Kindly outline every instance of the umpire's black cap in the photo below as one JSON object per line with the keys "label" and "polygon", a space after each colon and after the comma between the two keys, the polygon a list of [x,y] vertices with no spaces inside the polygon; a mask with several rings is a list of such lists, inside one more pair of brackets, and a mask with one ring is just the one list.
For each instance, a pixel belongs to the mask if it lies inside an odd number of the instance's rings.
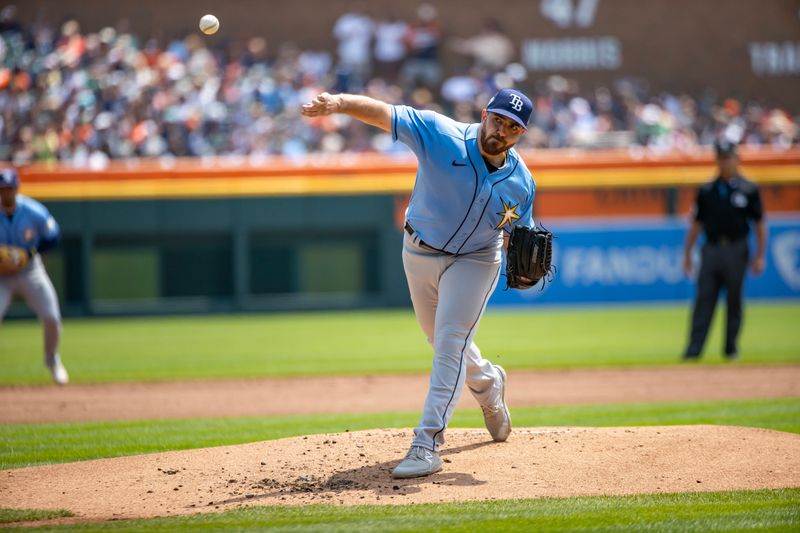
{"label": "umpire's black cap", "polygon": [[716,144],[714,146],[717,158],[726,158],[731,157],[737,155],[737,145],[727,140],[721,140],[714,143]]}

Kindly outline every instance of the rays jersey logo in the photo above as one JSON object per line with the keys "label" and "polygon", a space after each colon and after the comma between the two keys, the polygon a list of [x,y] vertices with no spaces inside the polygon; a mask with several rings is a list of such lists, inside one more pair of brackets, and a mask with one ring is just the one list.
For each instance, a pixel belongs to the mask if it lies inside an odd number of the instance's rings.
{"label": "rays jersey logo", "polygon": [[514,221],[520,218],[519,214],[516,212],[520,204],[518,204],[511,206],[510,202],[506,203],[501,197],[501,201],[503,206],[503,211],[496,213],[502,217],[495,229],[498,230],[502,228],[507,224],[510,226]]}

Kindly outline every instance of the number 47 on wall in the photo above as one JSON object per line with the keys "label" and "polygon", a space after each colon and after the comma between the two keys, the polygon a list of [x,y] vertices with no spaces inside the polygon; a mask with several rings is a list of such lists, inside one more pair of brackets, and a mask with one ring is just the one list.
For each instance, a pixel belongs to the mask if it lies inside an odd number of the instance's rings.
{"label": "number 47 on wall", "polygon": [[590,27],[594,22],[599,0],[540,0],[540,11],[542,15],[555,23],[558,27],[565,28],[570,27],[574,25],[580,27]]}

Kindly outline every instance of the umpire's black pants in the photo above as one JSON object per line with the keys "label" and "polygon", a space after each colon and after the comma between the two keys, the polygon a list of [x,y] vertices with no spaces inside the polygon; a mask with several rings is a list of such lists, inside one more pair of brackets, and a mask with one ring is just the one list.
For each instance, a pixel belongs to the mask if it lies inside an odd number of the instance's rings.
{"label": "umpire's black pants", "polygon": [[737,354],[737,340],[741,325],[743,304],[742,297],[743,284],[749,257],[747,238],[742,240],[726,243],[706,243],[702,249],[697,292],[692,315],[690,340],[685,355],[689,357],[697,357],[702,351],[712,319],[719,295],[720,289],[725,288],[727,304],[727,321],[725,341],[725,355],[733,355]]}

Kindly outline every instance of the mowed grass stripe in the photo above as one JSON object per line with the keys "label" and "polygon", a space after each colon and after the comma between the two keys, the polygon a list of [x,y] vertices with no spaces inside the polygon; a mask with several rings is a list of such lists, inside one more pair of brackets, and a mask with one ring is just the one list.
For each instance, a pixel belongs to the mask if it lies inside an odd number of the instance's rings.
{"label": "mowed grass stripe", "polygon": [[586,531],[680,531],[691,532],[756,530],[763,531],[796,531],[800,525],[800,489],[645,495],[618,497],[553,498],[530,500],[508,500],[404,506],[367,506],[345,507],[319,505],[298,507],[255,507],[220,513],[200,514],[182,517],[100,523],[26,529],[32,531],[76,532],[81,531],[274,531],[376,532],[427,531],[462,532],[487,531],[540,531],[563,532]]}
{"label": "mowed grass stripe", "polygon": [[[342,432],[376,428],[409,428],[416,425],[420,413],[403,413],[227,418],[192,420],[159,420],[126,422],[0,425],[0,468],[8,469],[35,465],[244,443],[310,434]],[[624,404],[511,409],[516,427],[558,426],[632,426],[702,424],[735,425],[767,428],[800,434],[800,398],[782,399],[644,404]],[[450,427],[483,427],[483,420],[479,410],[457,410]]]}
{"label": "mowed grass stripe", "polygon": [[[138,381],[347,374],[429,372],[432,353],[410,310],[383,311],[66,320],[61,352],[74,382]],[[511,369],[651,365],[676,364],[684,347],[689,317],[688,305],[596,308],[539,308],[522,311],[489,311],[483,319],[476,340],[486,357]],[[747,307],[741,349],[743,363],[800,363],[800,303],[754,303]],[[0,337],[1,385],[48,383],[50,378],[41,363],[42,335],[40,324],[32,320],[5,322]],[[722,311],[717,316],[708,343],[704,364],[722,363],[721,351]]]}
{"label": "mowed grass stripe", "polygon": [[[47,510],[25,509],[19,509],[0,507],[0,525],[9,523],[25,521],[38,521],[64,517],[69,517],[74,514],[65,510]],[[5,502],[6,505],[10,502]]]}

